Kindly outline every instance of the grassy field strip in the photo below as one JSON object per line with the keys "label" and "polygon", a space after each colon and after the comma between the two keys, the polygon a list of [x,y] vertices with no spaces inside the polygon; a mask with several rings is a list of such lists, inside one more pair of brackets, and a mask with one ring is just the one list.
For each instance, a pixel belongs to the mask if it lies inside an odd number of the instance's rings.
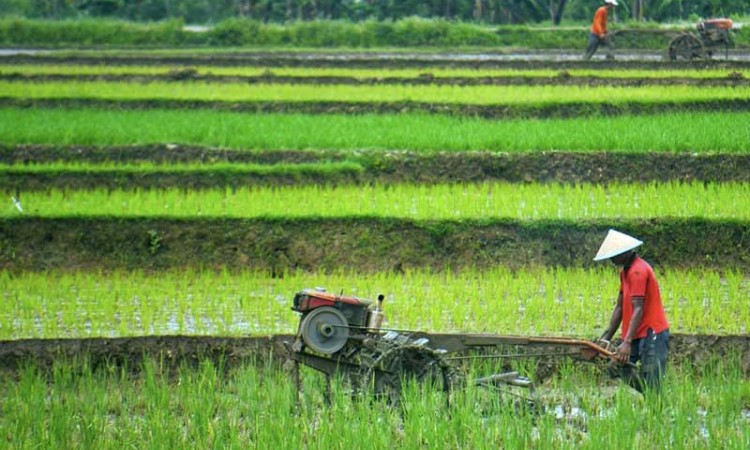
{"label": "grassy field strip", "polygon": [[318,173],[323,174],[341,171],[363,171],[362,165],[352,162],[331,162],[290,164],[286,163],[276,164],[231,163],[223,162],[214,163],[210,162],[202,163],[155,163],[149,162],[120,164],[112,162],[97,164],[70,162],[60,162],[48,164],[0,164],[0,174],[53,174],[63,172],[81,174],[87,174],[100,172],[145,174],[163,172],[193,174],[222,172],[260,175],[282,173]]}
{"label": "grassy field strip", "polygon": [[[24,214],[42,217],[85,216],[250,217],[390,217],[423,220],[512,218],[517,219],[570,219],[688,217],[750,219],[750,183],[663,183],[595,185],[528,184],[488,183],[475,184],[352,186],[331,187],[327,186],[267,187],[189,191],[178,189],[150,190],[110,190],[26,192],[21,195]],[[9,204],[0,210],[1,217],[16,216],[20,213]]]}
{"label": "grassy field strip", "polygon": [[540,105],[575,102],[602,103],[646,102],[651,103],[704,101],[709,100],[750,100],[750,86],[736,87],[662,86],[625,87],[603,86],[598,87],[576,86],[490,86],[386,85],[357,86],[353,85],[317,85],[218,83],[192,82],[178,83],[157,82],[143,83],[109,82],[51,82],[29,83],[0,81],[0,97],[32,99],[85,99],[142,100],[159,99],[225,101],[363,102],[402,102],[406,101],[448,104],[475,104]]}
{"label": "grassy field strip", "polygon": [[[231,273],[172,271],[153,274],[119,271],[107,273],[0,273],[0,339],[172,334],[223,335],[290,333],[295,331],[300,317],[290,310],[292,297],[299,289],[320,286],[373,300],[379,292],[386,295],[385,308],[389,327],[438,332],[483,332],[503,334],[570,335],[592,338],[606,327],[618,290],[617,268],[604,264],[597,270],[544,268],[513,271],[500,267],[484,272],[468,270],[460,273],[415,271],[402,274],[311,273],[295,272],[279,277],[253,272]],[[746,300],[750,295],[750,281],[740,272],[726,271],[657,269],[664,303],[673,332],[727,334],[747,333],[750,315]]]}
{"label": "grassy field strip", "polygon": [[[241,76],[254,77],[271,74],[278,76],[311,77],[396,78],[418,78],[426,73],[438,78],[451,77],[524,77],[547,78],[560,76],[560,70],[477,69],[452,69],[439,67],[415,69],[391,69],[387,67],[376,69],[319,68],[309,67],[300,68],[234,67],[210,66],[178,66],[174,65],[148,66],[58,65],[18,65],[0,64],[0,74],[5,75],[15,74],[32,75],[166,75],[176,71],[187,69],[195,70],[198,75]],[[739,74],[745,77],[750,77],[750,70],[707,69],[687,70],[668,70],[661,68],[657,70],[624,69],[614,70],[569,69],[565,71],[566,75],[578,77],[617,78],[727,78],[731,74]]]}
{"label": "grassy field strip", "polygon": [[456,391],[448,408],[446,398],[431,390],[405,383],[403,402],[406,413],[381,401],[354,399],[338,379],[331,383],[330,402],[324,402],[325,383],[319,373],[301,371],[303,389],[299,392],[292,377],[278,369],[248,364],[229,369],[207,359],[169,372],[157,362],[146,360],[133,376],[114,364],[93,368],[91,363],[60,361],[49,373],[30,365],[16,374],[3,374],[0,380],[0,429],[9,448],[80,448],[84,449],[163,448],[233,449],[248,448],[363,449],[469,448],[479,450],[503,448],[542,448],[577,449],[626,448],[745,449],[750,437],[749,419],[750,383],[733,361],[668,371],[663,395],[642,397],[607,380],[589,366],[567,364],[562,374],[539,389],[542,408],[522,408],[509,397],[490,396],[487,391],[471,387]]}
{"label": "grassy field strip", "polygon": [[548,150],[656,152],[663,151],[713,152],[748,152],[750,113],[692,113],[645,116],[594,117],[548,120],[489,120],[477,118],[419,114],[310,115],[298,114],[244,114],[203,110],[157,110],[125,111],[97,109],[0,108],[0,139],[4,144],[103,145],[123,145],[161,143],[177,143],[243,149],[322,149],[359,151],[369,149],[431,151],[469,151],[473,150],[528,151]]}

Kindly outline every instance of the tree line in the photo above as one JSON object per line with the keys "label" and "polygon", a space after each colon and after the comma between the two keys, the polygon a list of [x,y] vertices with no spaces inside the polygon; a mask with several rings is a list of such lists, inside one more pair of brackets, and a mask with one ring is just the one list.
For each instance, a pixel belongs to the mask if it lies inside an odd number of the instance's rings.
{"label": "tree line", "polygon": [[[251,19],[269,23],[283,23],[293,21],[334,20],[362,21],[366,20],[395,21],[410,17],[438,18],[453,21],[493,24],[516,24],[548,22],[558,25],[564,20],[579,21],[589,20],[602,1],[598,0],[0,0],[0,16],[17,16],[36,19],[57,19],[99,17],[138,21],[158,21],[168,19],[180,19],[189,24],[210,24],[233,18]],[[617,12],[620,18],[632,18],[636,20],[666,21],[725,16],[750,16],[750,0],[621,0]]]}

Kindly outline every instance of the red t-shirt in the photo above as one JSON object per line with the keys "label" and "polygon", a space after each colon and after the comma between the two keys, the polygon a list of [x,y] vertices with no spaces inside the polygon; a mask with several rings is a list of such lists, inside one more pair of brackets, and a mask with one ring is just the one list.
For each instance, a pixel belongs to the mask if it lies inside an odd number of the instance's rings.
{"label": "red t-shirt", "polygon": [[620,274],[622,301],[622,338],[625,339],[633,313],[632,297],[644,297],[643,313],[641,322],[633,339],[645,338],[649,327],[657,334],[669,328],[664,311],[661,299],[659,287],[652,268],[646,261],[636,256],[631,264],[627,269],[623,269]]}
{"label": "red t-shirt", "polygon": [[608,10],[606,6],[599,7],[595,13],[591,28],[591,33],[593,33],[600,37],[606,36],[607,30]]}

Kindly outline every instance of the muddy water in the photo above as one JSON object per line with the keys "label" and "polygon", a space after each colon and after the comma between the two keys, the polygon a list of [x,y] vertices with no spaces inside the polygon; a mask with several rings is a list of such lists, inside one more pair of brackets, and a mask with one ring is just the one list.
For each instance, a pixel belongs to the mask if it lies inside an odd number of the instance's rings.
{"label": "muddy water", "polygon": [[343,51],[297,52],[293,51],[216,53],[212,54],[169,54],[167,50],[162,54],[119,53],[115,55],[101,55],[94,52],[80,51],[74,54],[69,51],[51,51],[39,52],[35,50],[13,49],[0,54],[0,62],[7,64],[46,64],[74,63],[79,64],[139,65],[195,65],[273,67],[339,67],[354,68],[445,67],[542,69],[589,68],[593,69],[642,68],[654,69],[655,65],[667,68],[725,67],[740,68],[750,67],[750,50],[731,50],[726,58],[721,54],[710,60],[665,62],[664,51],[614,51],[614,60],[607,60],[605,54],[598,54],[590,61],[582,61],[583,49],[542,51],[504,52],[393,52]]}
{"label": "muddy water", "polygon": [[47,50],[29,49],[4,49],[0,48],[0,56],[26,55],[44,54],[51,53],[51,52]]}
{"label": "muddy water", "polygon": [[[442,62],[508,62],[512,61],[559,62],[582,61],[582,51],[570,50],[562,50],[560,51],[529,51],[509,53],[494,52],[480,53],[458,53],[454,52],[436,53],[366,53],[366,56],[375,60],[401,61]],[[664,53],[659,51],[616,51],[613,56],[615,61],[664,61]],[[292,56],[305,60],[315,60],[344,61],[361,58],[364,54],[358,53],[316,53],[312,54],[297,54]],[[732,52],[727,59],[731,61],[750,61],[750,53]],[[592,56],[592,61],[612,61],[603,53]]]}

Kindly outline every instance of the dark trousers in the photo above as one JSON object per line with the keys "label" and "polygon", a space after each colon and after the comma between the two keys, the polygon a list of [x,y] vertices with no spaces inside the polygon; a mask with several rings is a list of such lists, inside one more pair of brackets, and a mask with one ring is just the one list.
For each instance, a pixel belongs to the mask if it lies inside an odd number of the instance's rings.
{"label": "dark trousers", "polygon": [[601,44],[602,45],[609,47],[609,42],[605,36],[605,38],[601,38],[597,35],[593,33],[590,33],[586,50],[584,57],[584,60],[589,60],[597,50]]}
{"label": "dark trousers", "polygon": [[632,341],[630,361],[634,366],[621,366],[622,370],[621,376],[628,382],[628,384],[640,392],[644,392],[646,389],[658,392],[661,388],[662,380],[665,372],[669,345],[669,330],[665,330],[659,333],[655,333],[650,328],[646,337]]}

